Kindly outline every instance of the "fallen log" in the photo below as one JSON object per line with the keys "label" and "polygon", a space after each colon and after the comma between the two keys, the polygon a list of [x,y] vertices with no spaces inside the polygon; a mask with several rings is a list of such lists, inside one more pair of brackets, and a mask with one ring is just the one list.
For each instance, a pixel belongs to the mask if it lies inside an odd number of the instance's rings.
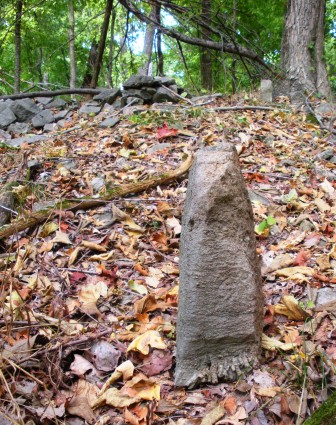
{"label": "fallen log", "polygon": [[54,215],[54,211],[59,209],[71,211],[85,210],[105,204],[113,200],[127,195],[139,193],[148,189],[154,186],[166,184],[182,176],[191,167],[193,156],[189,155],[186,160],[182,163],[180,167],[175,170],[164,173],[139,182],[118,186],[109,189],[106,195],[98,199],[67,200],[67,199],[58,201],[54,206],[48,208],[34,213],[30,213],[28,217],[21,218],[12,222],[8,225],[4,226],[0,228],[0,240],[19,232],[35,226],[40,223],[52,219]]}
{"label": "fallen log", "polygon": [[8,100],[6,99],[16,100],[25,98],[46,97],[52,97],[62,95],[78,94],[81,95],[87,94],[91,95],[95,95],[101,93],[103,89],[81,88],[75,89],[65,89],[50,91],[31,92],[9,95],[0,96],[0,100]]}

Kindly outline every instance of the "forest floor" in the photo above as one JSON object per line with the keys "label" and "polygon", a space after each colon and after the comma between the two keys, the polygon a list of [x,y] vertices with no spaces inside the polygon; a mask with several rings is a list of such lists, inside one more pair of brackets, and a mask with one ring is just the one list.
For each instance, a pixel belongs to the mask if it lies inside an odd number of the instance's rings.
{"label": "forest floor", "polygon": [[[324,130],[312,118],[284,103],[271,110],[244,110],[244,104],[257,104],[255,99],[217,99],[211,103],[199,106],[180,105],[167,112],[151,110],[124,116],[114,128],[100,129],[98,117],[79,118],[74,111],[68,131],[48,133],[48,140],[14,149],[1,145],[1,179],[7,181],[30,163],[29,180],[14,188],[20,201],[18,217],[29,217],[33,212],[67,199],[97,198],[105,194],[110,186],[134,183],[178,168],[188,154],[204,146],[220,144],[224,138],[236,146],[254,211],[258,253],[261,257],[265,303],[264,329],[260,366],[237,382],[203,386],[193,390],[174,387],[174,361],[179,275],[178,261],[182,214],[187,185],[187,174],[167,185],[155,186],[135,196],[122,197],[87,210],[68,211],[58,207],[51,210],[47,221],[0,240],[1,317],[0,424],[85,424],[201,424],[300,425],[328,396],[336,386],[336,287],[336,167],[335,136]],[[217,107],[237,105],[238,100],[242,110],[221,112]],[[325,123],[331,118],[331,112],[320,119]]]}

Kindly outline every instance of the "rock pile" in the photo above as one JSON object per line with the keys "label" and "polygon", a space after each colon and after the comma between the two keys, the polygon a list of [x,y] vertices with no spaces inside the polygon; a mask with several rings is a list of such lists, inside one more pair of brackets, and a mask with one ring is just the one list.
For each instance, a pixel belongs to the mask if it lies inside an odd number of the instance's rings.
{"label": "rock pile", "polygon": [[[0,102],[0,139],[10,139],[12,134],[16,134],[20,135],[28,133],[32,128],[41,129],[45,132],[52,131],[64,125],[64,121],[71,112],[77,108],[76,104],[68,105],[62,98],[42,97],[38,97],[33,100],[28,98],[13,101],[9,99]],[[78,110],[79,115],[87,115],[94,116],[101,112],[105,104],[109,105],[110,110],[119,110],[129,104],[136,105],[150,104],[156,102],[170,102],[177,103],[179,100],[178,94],[179,90],[174,79],[169,77],[154,77],[137,75],[133,75],[123,84],[123,88],[104,89],[90,101],[83,104]]]}

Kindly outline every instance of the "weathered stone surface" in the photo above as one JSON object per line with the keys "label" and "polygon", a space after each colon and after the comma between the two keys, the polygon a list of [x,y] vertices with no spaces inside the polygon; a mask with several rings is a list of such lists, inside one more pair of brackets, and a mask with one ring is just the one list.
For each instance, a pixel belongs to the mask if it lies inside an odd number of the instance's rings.
{"label": "weathered stone surface", "polygon": [[47,109],[58,108],[60,109],[66,107],[67,104],[66,103],[63,99],[59,98],[56,99],[49,103],[44,107]]}
{"label": "weathered stone surface", "polygon": [[252,209],[240,168],[237,154],[231,144],[225,143],[220,149],[207,148],[199,151],[190,174],[185,208],[182,223],[180,269],[179,309],[177,327],[177,347],[175,384],[179,386],[187,386],[191,387],[203,382],[215,383],[219,380],[234,380],[256,364],[260,346],[263,312],[263,299],[261,285],[261,272],[256,250]]}
{"label": "weathered stone surface", "polygon": [[269,80],[263,79],[265,80],[261,80],[260,89],[260,94],[261,100],[265,101],[266,102],[272,102],[273,100],[273,85],[271,80]]}
{"label": "weathered stone surface", "polygon": [[12,138],[10,134],[9,133],[5,131],[0,129],[0,142],[3,142],[11,139]]}
{"label": "weathered stone surface", "polygon": [[120,122],[120,118],[118,117],[110,117],[101,122],[98,126],[98,127],[103,128],[109,128],[113,127]]}
{"label": "weathered stone surface", "polygon": [[28,133],[31,128],[31,124],[27,123],[22,122],[22,123],[17,122],[10,125],[7,130],[15,134],[21,135],[19,134],[24,134]]}
{"label": "weathered stone surface", "polygon": [[140,98],[136,97],[127,97],[126,102],[127,105],[131,104],[134,105],[142,105],[144,104],[144,100]]}
{"label": "weathered stone surface", "polygon": [[158,88],[158,89],[153,97],[153,101],[156,102],[171,102],[175,103],[179,101],[179,98],[176,96],[170,91],[165,87]]}
{"label": "weathered stone surface", "polygon": [[53,98],[51,97],[36,97],[35,100],[39,103],[43,105],[46,105],[53,101]]}
{"label": "weathered stone surface", "polygon": [[40,112],[40,110],[36,104],[30,99],[28,98],[24,98],[26,99],[22,99],[14,101],[11,107],[12,110],[16,116],[18,121],[23,122],[28,120],[32,118]]}
{"label": "weathered stone surface", "polygon": [[101,109],[101,106],[97,103],[90,102],[83,105],[79,110],[79,114],[84,114],[93,115],[93,116],[99,113]]}
{"label": "weathered stone surface", "polygon": [[0,114],[3,111],[8,108],[11,108],[11,105],[15,102],[13,101],[14,100],[8,99],[4,101],[0,101]]}
{"label": "weathered stone surface", "polygon": [[143,87],[156,87],[161,85],[161,83],[150,76],[140,75],[132,75],[127,81],[123,83],[124,90],[125,89],[129,89],[133,88],[135,89]]}
{"label": "weathered stone surface", "polygon": [[54,118],[56,122],[60,120],[65,118],[69,111],[65,109],[60,111],[54,115]]}
{"label": "weathered stone surface", "polygon": [[105,103],[112,104],[117,98],[117,97],[121,95],[121,92],[119,88],[113,88],[115,89],[111,89],[103,90],[102,92],[95,96],[93,98],[94,101],[97,101]]}
{"label": "weathered stone surface", "polygon": [[26,136],[18,138],[13,139],[7,142],[8,145],[15,147],[20,146],[26,143],[30,144],[32,143],[36,143],[40,141],[47,140],[47,137],[42,135],[26,135]]}
{"label": "weathered stone surface", "polygon": [[129,89],[122,92],[122,94],[123,96],[128,98],[130,97],[134,98],[135,97],[144,100],[145,102],[149,102],[152,100],[153,94],[155,94],[156,90],[154,89],[151,91],[151,88],[145,88],[143,89]]}
{"label": "weathered stone surface", "polygon": [[9,109],[8,107],[1,112],[0,113],[0,128],[3,129],[5,128],[16,120],[16,116],[15,115],[10,108]]}
{"label": "weathered stone surface", "polygon": [[34,117],[33,116],[32,123],[33,127],[36,128],[41,128],[45,125],[50,123],[54,121],[54,117],[51,111],[49,110],[42,110],[41,112]]}
{"label": "weathered stone surface", "polygon": [[59,128],[58,124],[54,123],[48,123],[46,124],[45,124],[43,128],[43,132],[50,132],[57,131]]}
{"label": "weathered stone surface", "polygon": [[154,78],[154,80],[159,82],[161,85],[168,86],[175,85],[176,83],[175,79],[171,77],[163,76],[158,76]]}

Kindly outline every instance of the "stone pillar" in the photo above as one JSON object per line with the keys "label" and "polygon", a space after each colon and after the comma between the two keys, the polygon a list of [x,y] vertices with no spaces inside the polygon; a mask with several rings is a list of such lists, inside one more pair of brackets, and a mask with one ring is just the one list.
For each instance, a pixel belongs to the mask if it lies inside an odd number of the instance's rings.
{"label": "stone pillar", "polygon": [[266,102],[272,102],[273,100],[273,85],[271,80],[263,79],[265,80],[261,80],[260,89],[260,99]]}
{"label": "stone pillar", "polygon": [[262,329],[263,307],[260,266],[256,251],[252,208],[248,196],[236,151],[230,144],[226,143],[219,148],[207,148],[198,152],[190,174],[185,207],[182,222],[180,265],[180,284],[177,329],[176,375],[175,385],[193,387],[201,382],[217,383],[219,379],[226,380],[235,380],[244,372],[250,369],[257,363]]}

